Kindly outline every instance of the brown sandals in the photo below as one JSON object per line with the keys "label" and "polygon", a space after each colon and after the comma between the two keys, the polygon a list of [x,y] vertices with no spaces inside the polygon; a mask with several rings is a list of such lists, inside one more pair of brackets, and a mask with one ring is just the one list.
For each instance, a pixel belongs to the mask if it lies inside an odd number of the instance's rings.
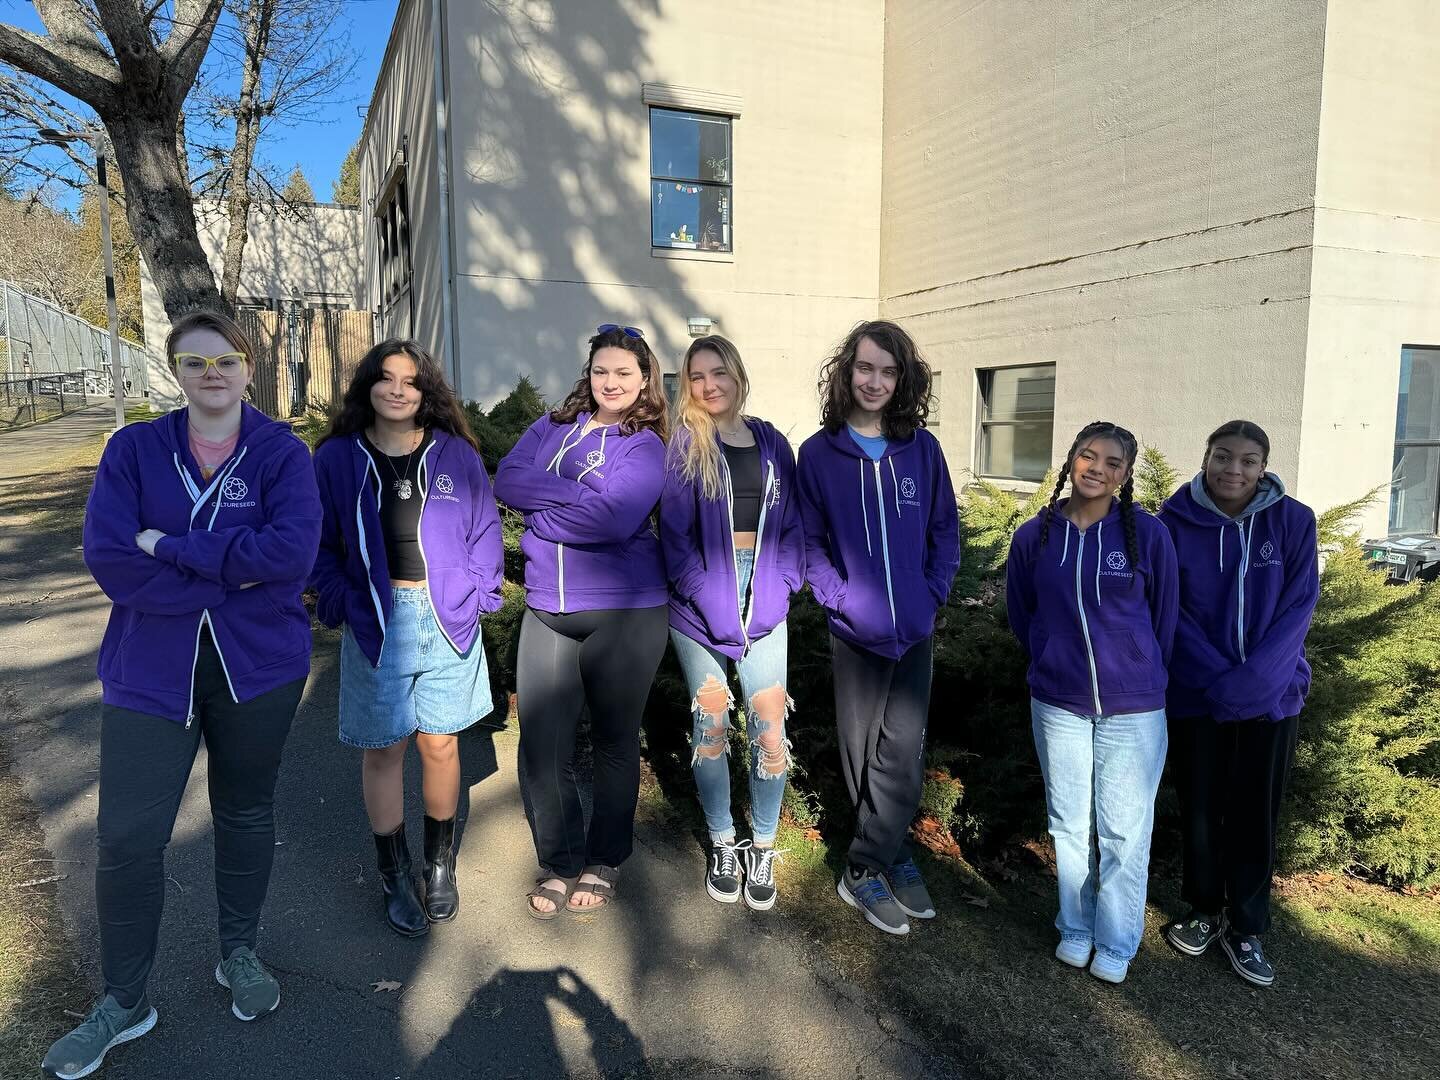
{"label": "brown sandals", "polygon": [[[601,879],[597,882],[580,882],[571,889],[571,897],[566,903],[566,909],[572,913],[581,914],[603,910],[615,897],[615,886],[619,877],[619,869],[601,865],[594,865],[583,868],[582,875],[588,874]],[[600,899],[598,903],[581,906],[573,903],[573,897],[581,893],[592,894]]]}
{"label": "brown sandals", "polygon": [[[575,889],[580,875],[570,878],[558,878],[554,875],[545,875],[536,879],[535,886],[527,895],[527,910],[532,918],[542,921],[548,921],[557,917],[568,905],[568,898]],[[551,901],[555,905],[550,911],[543,911],[535,907],[533,901],[536,897]],[[547,887],[546,882],[552,880],[561,880],[565,887],[563,891],[552,886]]]}

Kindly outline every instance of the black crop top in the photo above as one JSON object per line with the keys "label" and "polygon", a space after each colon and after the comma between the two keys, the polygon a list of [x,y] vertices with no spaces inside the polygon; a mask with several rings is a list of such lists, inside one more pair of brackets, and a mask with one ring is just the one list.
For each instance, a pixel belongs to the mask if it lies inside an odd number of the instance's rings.
{"label": "black crop top", "polygon": [[[420,547],[418,533],[422,501],[418,476],[420,460],[432,439],[428,430],[413,454],[391,457],[382,453],[366,436],[362,435],[366,448],[374,459],[381,481],[378,495],[379,513],[389,575],[392,580],[426,581],[426,567]],[[409,498],[401,498],[408,490]]]}
{"label": "black crop top", "polygon": [[721,447],[731,475],[733,526],[736,532],[754,532],[758,530],[763,484],[761,457],[758,446],[735,447],[722,442]]}

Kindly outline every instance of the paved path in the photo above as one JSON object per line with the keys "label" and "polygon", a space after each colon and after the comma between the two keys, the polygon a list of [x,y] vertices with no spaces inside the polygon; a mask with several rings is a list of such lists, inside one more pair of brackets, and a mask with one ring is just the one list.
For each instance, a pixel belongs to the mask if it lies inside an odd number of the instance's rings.
{"label": "paved path", "polygon": [[[710,901],[702,890],[703,855],[690,840],[642,827],[614,910],[539,924],[522,911],[535,862],[515,777],[515,734],[473,730],[462,739],[466,823],[459,860],[460,918],[417,941],[400,940],[381,925],[373,849],[359,801],[357,755],[335,742],[337,663],[333,635],[317,645],[314,670],[289,743],[278,794],[279,846],[260,950],[283,980],[281,1011],[250,1026],[236,1022],[212,976],[216,948],[211,844],[202,755],[183,804],[167,861],[167,908],[151,993],[161,1019],[154,1033],[113,1053],[108,1077],[231,1080],[325,1078],[622,1076],[885,1077],[956,1076],[957,1072],[857,989],[829,978],[800,932],[775,911],[764,916]],[[108,609],[81,564],[73,539],[28,531],[0,518],[0,735],[14,752],[27,792],[39,806],[49,849],[69,875],[59,893],[87,975],[97,981],[93,885],[98,697],[93,661]],[[410,824],[417,848],[420,818],[412,753]],[[17,493],[14,481],[0,481],[0,516]],[[374,991],[382,979],[400,983],[399,991]]]}
{"label": "paved path", "polygon": [[43,423],[31,425],[11,431],[0,432],[0,480],[15,479],[43,471],[47,464],[67,457],[91,444],[96,437],[112,429],[114,425],[114,405],[107,403],[86,408]]}

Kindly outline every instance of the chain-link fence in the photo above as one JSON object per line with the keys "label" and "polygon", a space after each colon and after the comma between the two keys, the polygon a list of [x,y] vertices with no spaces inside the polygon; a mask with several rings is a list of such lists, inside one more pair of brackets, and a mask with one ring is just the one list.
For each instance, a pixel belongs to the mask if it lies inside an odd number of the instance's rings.
{"label": "chain-link fence", "polygon": [[[90,397],[104,398],[113,395],[108,330],[94,325],[7,282],[0,282],[0,379],[20,383],[40,377],[64,374],[67,393],[77,378],[84,394]],[[121,341],[121,364],[127,397],[138,397],[148,392],[145,350],[140,347]],[[61,385],[57,380],[48,380],[46,384]]]}

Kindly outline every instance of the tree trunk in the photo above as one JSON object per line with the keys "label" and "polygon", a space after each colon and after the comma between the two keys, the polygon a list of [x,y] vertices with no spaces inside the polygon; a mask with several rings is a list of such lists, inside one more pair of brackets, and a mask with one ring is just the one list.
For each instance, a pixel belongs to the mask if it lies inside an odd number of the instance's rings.
{"label": "tree trunk", "polygon": [[227,311],[200,242],[186,173],[181,168],[176,152],[176,115],[173,108],[132,99],[115,115],[103,116],[126,187],[126,217],[171,322],[187,312],[202,308]]}

